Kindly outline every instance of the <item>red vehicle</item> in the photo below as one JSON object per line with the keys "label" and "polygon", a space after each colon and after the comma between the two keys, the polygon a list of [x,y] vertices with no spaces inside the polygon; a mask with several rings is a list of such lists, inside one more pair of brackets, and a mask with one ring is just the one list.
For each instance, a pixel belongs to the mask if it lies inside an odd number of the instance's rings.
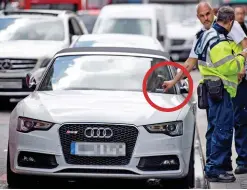
{"label": "red vehicle", "polygon": [[63,10],[70,10],[76,12],[76,11],[85,10],[100,9],[104,6],[108,4],[111,4],[111,0],[20,0],[20,8],[23,9],[44,9]]}
{"label": "red vehicle", "polygon": [[104,6],[112,3],[112,0],[85,0],[82,2],[84,2],[83,4],[86,10],[98,9],[99,10]]}

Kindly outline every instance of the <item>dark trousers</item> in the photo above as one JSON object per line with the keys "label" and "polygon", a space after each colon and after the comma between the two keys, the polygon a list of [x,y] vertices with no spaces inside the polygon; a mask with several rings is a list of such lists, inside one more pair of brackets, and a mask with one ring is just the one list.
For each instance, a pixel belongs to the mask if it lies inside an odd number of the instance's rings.
{"label": "dark trousers", "polygon": [[[235,148],[238,156],[236,160],[237,165],[242,165],[247,166],[247,105],[247,81],[245,80],[239,84],[236,97],[232,99],[234,112],[234,132]],[[206,145],[206,163],[210,162],[209,161],[209,157],[211,152],[211,137],[214,127],[210,125],[210,121],[208,127],[206,135],[207,142]],[[232,162],[231,160],[232,152],[230,148],[227,155],[227,159],[225,159],[224,167],[227,171],[231,171],[233,169],[232,166]],[[208,116],[209,109],[206,110],[207,114],[207,117],[208,121],[209,121]]]}
{"label": "dark trousers", "polygon": [[243,80],[238,86],[237,95],[233,100],[235,119],[235,126],[234,124],[235,130],[235,146],[238,156],[236,160],[237,165],[242,165],[247,166],[247,81]]}
{"label": "dark trousers", "polygon": [[223,98],[220,102],[214,103],[209,97],[208,99],[209,107],[208,112],[208,128],[206,136],[207,144],[206,143],[207,148],[206,152],[207,156],[207,162],[205,167],[205,171],[208,176],[216,176],[225,173],[227,170],[225,165],[229,160],[229,151],[231,151],[233,134],[234,119],[233,106],[231,98],[228,92],[225,89]]}

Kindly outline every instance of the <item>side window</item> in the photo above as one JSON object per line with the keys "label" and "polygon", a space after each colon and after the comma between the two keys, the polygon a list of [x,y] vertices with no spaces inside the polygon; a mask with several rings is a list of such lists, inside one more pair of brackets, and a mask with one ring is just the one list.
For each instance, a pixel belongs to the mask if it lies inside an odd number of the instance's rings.
{"label": "side window", "polygon": [[157,25],[156,23],[157,29],[157,38],[159,42],[160,42],[163,47],[164,43],[163,45],[164,42],[164,36],[162,31],[160,27],[161,27],[160,21],[158,19],[157,21]]}
{"label": "side window", "polygon": [[160,27],[158,19],[157,21],[157,25],[156,23],[157,29],[157,37],[161,36],[160,35]]}
{"label": "side window", "polygon": [[69,22],[69,32],[70,36],[76,35],[75,32],[72,22],[72,20],[70,17]]}
{"label": "side window", "polygon": [[83,31],[82,31],[80,26],[76,19],[72,18],[71,17],[72,24],[74,29],[75,35],[83,35]]}
{"label": "side window", "polygon": [[[170,71],[169,70],[168,66],[162,66],[164,67],[160,67],[157,69],[149,76],[147,84],[147,90],[150,92],[162,92],[163,94],[163,89],[162,85],[164,81],[168,81],[172,79],[172,75]],[[159,63],[165,61],[163,60],[156,60],[151,63],[151,66],[153,66]],[[174,94],[176,93],[175,88],[170,88],[167,93],[170,94]]]}

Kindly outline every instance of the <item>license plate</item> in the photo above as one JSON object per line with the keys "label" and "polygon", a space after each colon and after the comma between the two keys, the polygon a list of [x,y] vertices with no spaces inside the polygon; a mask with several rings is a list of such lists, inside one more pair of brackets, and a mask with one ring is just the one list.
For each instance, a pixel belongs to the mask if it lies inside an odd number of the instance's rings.
{"label": "license plate", "polygon": [[126,147],[125,143],[105,143],[87,142],[72,142],[71,145],[71,154],[73,155],[84,156],[103,157],[116,157],[125,156],[126,154]]}
{"label": "license plate", "polygon": [[16,81],[12,80],[11,81],[9,80],[1,80],[0,83],[0,88],[3,89],[12,89],[10,88],[15,89],[21,89],[22,87],[22,81],[20,80],[14,80]]}

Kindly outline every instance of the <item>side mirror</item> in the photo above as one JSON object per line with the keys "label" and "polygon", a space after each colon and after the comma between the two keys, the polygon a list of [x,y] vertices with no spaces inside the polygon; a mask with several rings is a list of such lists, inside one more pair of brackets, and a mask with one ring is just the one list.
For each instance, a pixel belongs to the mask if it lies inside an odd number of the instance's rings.
{"label": "side mirror", "polygon": [[163,42],[164,42],[164,36],[160,35],[157,37],[158,41]]}
{"label": "side mirror", "polygon": [[26,84],[28,88],[35,90],[37,84],[35,79],[31,73],[28,73],[26,76]]}
{"label": "side mirror", "polygon": [[40,82],[40,80],[46,68],[41,68],[32,73],[28,73],[26,76],[26,85],[30,88],[34,90],[39,82]]}

